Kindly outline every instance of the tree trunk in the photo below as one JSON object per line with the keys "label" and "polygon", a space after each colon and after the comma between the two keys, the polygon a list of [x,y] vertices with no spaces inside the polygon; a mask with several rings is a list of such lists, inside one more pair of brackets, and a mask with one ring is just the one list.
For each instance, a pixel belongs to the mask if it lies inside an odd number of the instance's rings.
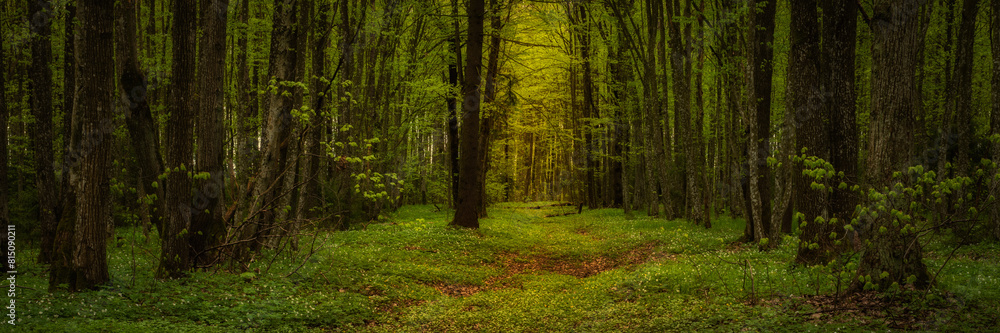
{"label": "tree trunk", "polygon": [[[75,105],[76,85],[75,52],[74,41],[76,36],[75,31],[75,16],[76,9],[72,2],[66,3],[66,13],[64,23],[65,31],[64,56],[63,71],[64,75],[63,118],[62,122],[63,148],[64,162],[66,154],[71,150],[72,121],[73,109]],[[69,172],[65,172],[67,167],[65,161],[61,166],[62,170],[60,180],[60,200],[59,215],[61,215],[65,209],[61,203],[65,201],[66,193],[72,192],[69,180]],[[62,218],[57,217],[57,223]]]}
{"label": "tree trunk", "polygon": [[[669,196],[668,190],[661,193],[660,189],[667,189],[665,184],[660,184],[662,160],[658,158],[662,156],[662,133],[661,129],[659,91],[656,72],[656,47],[658,31],[657,25],[660,20],[660,11],[662,0],[648,0],[646,4],[647,39],[643,80],[644,120],[642,125],[644,137],[643,139],[646,198],[648,205],[647,215],[652,216],[660,216],[659,207],[661,203],[661,194],[665,197]],[[674,214],[669,207],[665,207],[665,216],[670,217]],[[657,154],[657,149],[661,150],[661,154]]]}
{"label": "tree trunk", "polygon": [[[1000,133],[1000,0],[991,0],[992,14],[991,35],[992,57],[992,66],[993,70],[991,91],[992,101],[991,128],[991,134],[995,139]],[[991,221],[992,219],[994,226],[994,237],[1000,241],[1000,205],[993,204]],[[1000,161],[1000,140],[993,142],[992,149],[992,155],[995,162]],[[1000,179],[994,179],[992,188],[1000,188]]]}
{"label": "tree trunk", "polygon": [[[453,94],[449,94],[447,98],[448,116],[448,128],[449,174],[451,198],[451,203],[453,207],[457,207],[458,197],[459,169],[459,144],[458,137],[459,127],[457,115],[457,99]],[[448,64],[448,82],[450,87],[458,87],[458,55],[456,55],[456,61]],[[460,53],[459,43],[453,38],[450,45],[455,49],[457,53]]]}
{"label": "tree trunk", "polygon": [[749,124],[749,196],[754,232],[754,241],[770,240],[764,247],[771,247],[776,243],[775,232],[771,219],[771,191],[772,185],[770,167],[767,160],[770,155],[770,114],[773,66],[773,40],[775,21],[775,1],[766,1],[760,6],[761,1],[752,0],[749,8],[759,8],[752,16],[752,29],[748,51],[748,64],[751,68],[747,71],[748,77],[747,81],[749,96],[750,119]]}
{"label": "tree trunk", "polygon": [[686,26],[682,28],[678,20],[683,18],[681,12],[683,5],[681,0],[670,0],[668,7],[668,14],[673,84],[675,119],[678,125],[675,129],[680,147],[678,164],[674,169],[678,173],[683,175],[686,189],[684,199],[684,216],[689,219],[697,225],[701,225],[705,222],[701,205],[699,177],[701,171],[698,165],[697,149],[700,144],[700,138],[695,137],[692,129],[691,100],[691,72],[692,68],[691,55],[691,41],[690,30]]}
{"label": "tree trunk", "polygon": [[150,213],[150,221],[162,235],[163,231],[162,226],[164,214],[167,210],[164,202],[165,194],[162,186],[152,184],[159,181],[158,177],[164,172],[162,159],[159,151],[160,147],[158,125],[150,111],[147,81],[139,67],[135,35],[136,27],[135,16],[127,14],[135,12],[135,2],[119,2],[121,14],[116,16],[117,31],[116,36],[117,63],[119,74],[118,80],[120,92],[127,109],[125,120],[130,137],[130,143],[139,168],[139,182],[146,195],[154,195],[156,200],[150,201],[144,200],[143,204]]}
{"label": "tree trunk", "polygon": [[[873,13],[872,78],[872,119],[869,136],[870,140],[867,164],[867,178],[876,190],[896,183],[892,176],[894,171],[905,170],[909,163],[912,134],[913,101],[910,94],[914,93],[914,49],[921,46],[916,44],[921,0],[892,1],[882,0],[876,2]],[[894,217],[884,216],[873,220],[866,233],[872,245],[863,255],[859,268],[861,276],[872,276],[872,283],[884,288],[895,282],[903,285],[909,276],[915,276],[914,284],[921,289],[929,285],[929,278],[926,267],[922,261],[921,247],[915,234],[903,235],[901,230],[906,223],[894,223]],[[889,277],[882,279],[877,278],[886,271]]]}
{"label": "tree trunk", "polygon": [[[591,63],[590,19],[586,3],[582,3],[575,5],[578,12],[578,23],[582,26],[579,33],[580,53],[582,69],[583,101],[583,117],[589,119],[594,118],[597,111],[595,103]],[[593,134],[595,129],[592,124],[582,129],[584,133],[585,159],[584,167],[586,171],[585,177],[586,201],[588,208],[593,209],[598,207],[598,183],[596,176],[597,163],[594,157],[595,149]]]}
{"label": "tree trunk", "polygon": [[236,83],[239,105],[237,119],[238,142],[236,162],[237,166],[236,177],[237,189],[241,194],[249,191],[246,187],[256,172],[256,165],[259,154],[258,142],[259,136],[258,131],[260,127],[257,121],[259,117],[259,103],[257,81],[257,76],[247,43],[251,37],[249,1],[240,1],[241,7],[239,11],[239,20],[245,27],[245,33],[238,35],[237,47],[241,52],[238,62],[237,68],[240,78]]}
{"label": "tree trunk", "polygon": [[74,110],[74,119],[80,121],[79,131],[73,134],[74,150],[79,159],[71,172],[78,197],[75,205],[76,217],[72,232],[68,233],[74,244],[69,272],[71,277],[70,290],[94,289],[108,282],[109,276],[106,250],[107,228],[111,212],[109,171],[111,164],[112,109],[114,72],[112,58],[113,33],[114,19],[113,3],[105,1],[87,0],[78,3],[77,11],[80,27],[76,53],[78,68],[77,103]]}
{"label": "tree trunk", "polygon": [[[79,161],[79,157],[73,160],[72,155],[79,142],[74,142],[73,133],[79,133],[78,127],[80,123],[76,118],[76,108],[75,99],[77,91],[76,80],[76,62],[75,41],[78,37],[75,27],[76,7],[70,2],[67,6],[66,25],[66,42],[64,46],[64,87],[65,91],[63,128],[64,142],[64,155],[61,167],[61,203],[59,209],[58,220],[53,246],[53,254],[49,270],[49,291],[54,291],[63,284],[70,286],[75,286],[75,277],[73,277],[72,262],[74,247],[73,240],[76,218],[76,197],[75,182],[71,182],[70,173]],[[6,131],[6,122],[0,122],[3,127],[0,131]],[[0,137],[3,141],[6,146],[6,138]],[[6,72],[5,66],[0,71]],[[2,168],[7,167],[4,162]]]}
{"label": "tree trunk", "polygon": [[468,37],[466,55],[465,81],[463,83],[463,114],[461,136],[461,167],[458,202],[456,212],[450,225],[471,228],[479,228],[477,209],[481,198],[478,186],[479,173],[483,171],[479,161],[480,153],[478,145],[480,133],[480,90],[483,38],[484,0],[470,0],[468,8]]}
{"label": "tree trunk", "polygon": [[961,21],[958,33],[954,80],[955,93],[956,129],[958,138],[957,143],[956,171],[959,176],[967,176],[970,166],[970,147],[974,130],[972,119],[972,90],[973,68],[976,22],[979,9],[978,4],[979,0],[964,0],[961,15]]}
{"label": "tree trunk", "polygon": [[270,94],[267,112],[267,125],[265,133],[265,143],[255,191],[255,202],[251,211],[256,217],[246,222],[251,224],[243,238],[249,240],[248,249],[253,253],[267,243],[277,216],[277,210],[282,209],[279,203],[284,190],[284,177],[288,164],[288,154],[293,126],[291,112],[297,92],[295,88],[281,83],[294,81],[296,64],[298,60],[295,45],[299,31],[296,25],[299,4],[297,0],[281,0],[274,5],[273,30],[270,43],[269,75],[279,88]]}
{"label": "tree trunk", "polygon": [[[859,143],[856,116],[855,65],[857,34],[857,2],[852,0],[821,1],[822,11],[824,16],[822,52],[826,68],[821,67],[821,81],[826,85],[829,92],[822,96],[830,121],[828,126],[831,162],[838,175],[834,184],[835,188],[830,198],[830,216],[839,220],[833,227],[839,228],[851,219],[858,202],[857,194],[849,188],[858,183],[858,157]],[[847,188],[841,190],[839,182],[844,182]],[[843,177],[838,176],[843,172]]]}
{"label": "tree trunk", "polygon": [[58,197],[53,166],[54,159],[53,146],[54,141],[52,115],[52,75],[50,67],[52,61],[51,42],[51,21],[45,17],[56,15],[50,1],[29,1],[28,19],[31,29],[31,103],[34,122],[31,126],[31,138],[34,144],[35,175],[36,187],[39,209],[39,223],[41,231],[41,246],[39,256],[39,262],[47,263],[51,261],[56,225],[56,210],[58,203]]}
{"label": "tree trunk", "polygon": [[490,40],[490,50],[488,56],[484,90],[484,103],[488,105],[494,105],[492,113],[484,113],[481,128],[481,135],[478,148],[482,157],[480,167],[479,183],[480,201],[477,209],[479,218],[487,218],[486,199],[487,171],[490,167],[490,148],[491,136],[494,125],[494,119],[499,116],[496,111],[501,109],[496,104],[496,79],[498,71],[501,42],[500,33],[504,25],[500,16],[500,9],[502,5],[499,0],[492,0],[491,6],[492,8],[490,17],[492,32]]}
{"label": "tree trunk", "polygon": [[[10,183],[8,179],[8,170],[7,166],[8,162],[8,113],[6,93],[6,84],[7,60],[5,52],[5,47],[0,46],[0,184],[0,217],[0,226],[10,225],[9,221],[8,196],[8,190]],[[0,34],[0,39],[3,45],[7,45],[6,34]]]}
{"label": "tree trunk", "polygon": [[[709,202],[710,188],[706,172],[711,170],[706,163],[706,148],[703,130],[705,121],[703,83],[704,71],[704,33],[705,29],[704,22],[704,13],[699,13],[696,21],[697,25],[697,32],[696,41],[688,41],[689,44],[693,43],[696,62],[694,64],[694,87],[693,122],[689,136],[692,146],[689,159],[693,159],[686,171],[693,174],[693,178],[687,192],[692,221],[706,228],[711,228],[711,220]],[[690,0],[685,14],[690,16],[693,4]],[[685,34],[690,39],[692,35],[689,27]],[[688,76],[692,75],[690,70]]]}
{"label": "tree trunk", "polygon": [[[820,84],[820,62],[816,61],[820,56],[820,41],[819,20],[816,0],[803,0],[791,2],[791,52],[789,61],[786,117],[786,121],[792,125],[788,129],[796,133],[784,133],[795,137],[796,145],[793,154],[818,157],[826,161],[830,160],[828,140],[827,116]],[[833,244],[828,231],[834,231],[825,220],[829,218],[827,213],[829,193],[826,188],[816,189],[811,186],[815,183],[822,184],[830,182],[803,175],[803,170],[812,170],[823,166],[795,162],[791,172],[798,175],[794,186],[795,208],[805,216],[800,222],[801,228],[800,240],[796,262],[811,264],[825,264],[832,256]],[[825,222],[819,222],[816,218],[823,218]]]}
{"label": "tree trunk", "polygon": [[190,238],[191,245],[190,256],[193,265],[206,265],[215,261],[214,256],[206,251],[222,242],[225,235],[225,224],[223,220],[225,189],[225,111],[224,77],[226,66],[226,43],[228,0],[200,0],[202,38],[200,40],[198,66],[198,89],[197,160],[197,173],[207,174],[207,179],[201,178],[196,181],[191,213]]}
{"label": "tree trunk", "polygon": [[329,31],[330,3],[320,1],[316,17],[316,22],[314,26],[311,50],[312,69],[313,77],[311,85],[313,94],[311,98],[313,114],[311,120],[312,124],[308,133],[309,137],[304,152],[305,163],[303,169],[304,184],[300,190],[297,217],[299,226],[307,218],[317,215],[310,212],[321,204],[321,193],[319,173],[322,153],[321,145],[328,121],[326,114],[327,104],[325,95],[320,96],[318,88],[324,86],[323,81],[331,78],[327,77],[326,68],[326,50],[329,45]]}
{"label": "tree trunk", "polygon": [[190,265],[190,238],[192,210],[191,179],[188,174],[195,170],[192,161],[194,131],[192,129],[196,103],[195,71],[196,57],[196,14],[197,2],[193,0],[173,0],[174,24],[172,28],[172,85],[170,95],[170,117],[167,123],[166,171],[165,188],[166,219],[161,236],[161,257],[157,274],[157,278],[178,278],[184,276]]}

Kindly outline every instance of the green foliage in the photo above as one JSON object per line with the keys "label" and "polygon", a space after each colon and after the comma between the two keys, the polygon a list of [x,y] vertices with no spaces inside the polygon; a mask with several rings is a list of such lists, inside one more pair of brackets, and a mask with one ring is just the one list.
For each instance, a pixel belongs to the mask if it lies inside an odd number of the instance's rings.
{"label": "green foliage", "polygon": [[[807,320],[811,311],[802,307],[801,296],[832,293],[852,279],[858,263],[851,259],[813,267],[790,266],[796,247],[794,237],[783,240],[777,249],[766,252],[732,243],[744,226],[742,221],[721,217],[707,230],[684,221],[668,221],[642,216],[626,221],[617,209],[588,210],[581,215],[543,217],[564,208],[527,209],[540,204],[507,204],[492,210],[479,231],[448,228],[449,213],[426,206],[405,206],[388,221],[341,232],[319,232],[314,254],[264,251],[265,260],[252,263],[248,272],[194,272],[187,280],[153,281],[158,243],[155,232],[149,240],[134,228],[119,229],[120,244],[109,246],[113,283],[100,291],[46,294],[45,268],[28,264],[18,278],[27,288],[18,304],[26,309],[19,324],[28,331],[72,331],[141,330],[193,332],[374,331],[627,331],[784,330],[886,329],[883,321],[855,317],[819,322]],[[966,319],[985,325],[1000,303],[1000,271],[996,270],[1000,249],[994,243],[961,248],[940,276],[944,291],[900,305],[930,311],[927,318],[945,330],[967,326]],[[596,269],[584,276],[569,275],[560,268],[617,258],[636,258],[634,263]],[[931,242],[927,247],[929,264],[938,268],[950,250],[946,242]],[[872,285],[883,276],[860,277]],[[947,300],[961,299],[962,306]],[[961,321],[952,316],[963,312]]]}

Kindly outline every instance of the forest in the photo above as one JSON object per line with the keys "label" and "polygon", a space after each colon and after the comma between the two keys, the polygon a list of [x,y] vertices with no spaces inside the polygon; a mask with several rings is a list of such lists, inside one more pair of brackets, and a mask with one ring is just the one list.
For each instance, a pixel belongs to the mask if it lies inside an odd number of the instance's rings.
{"label": "forest", "polygon": [[988,331],[1000,329],[1000,31],[1000,0],[3,0],[0,16],[0,225],[6,226],[4,327],[37,332],[167,331],[171,332],[432,331]]}

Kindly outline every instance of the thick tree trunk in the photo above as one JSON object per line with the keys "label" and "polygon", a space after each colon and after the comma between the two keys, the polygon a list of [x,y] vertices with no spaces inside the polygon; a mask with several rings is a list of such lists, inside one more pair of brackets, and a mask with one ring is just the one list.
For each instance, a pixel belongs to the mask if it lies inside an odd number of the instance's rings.
{"label": "thick tree trunk", "polygon": [[53,166],[54,159],[53,146],[54,141],[52,115],[52,75],[50,67],[52,61],[51,42],[51,21],[45,17],[56,15],[50,0],[29,1],[28,19],[31,29],[31,103],[34,122],[31,126],[31,138],[34,144],[35,178],[39,212],[39,223],[41,231],[41,247],[39,255],[39,262],[47,263],[51,261],[56,225],[56,211],[58,203],[58,197]]}
{"label": "thick tree trunk", "polygon": [[961,15],[961,21],[958,33],[954,76],[956,124],[955,128],[958,136],[957,145],[956,170],[958,175],[964,176],[968,174],[970,166],[970,147],[974,130],[972,124],[972,88],[975,35],[977,15],[979,10],[978,6],[979,0],[964,0]]}
{"label": "thick tree trunk", "polygon": [[480,89],[483,39],[484,5],[484,0],[470,0],[468,10],[468,38],[466,56],[465,80],[462,89],[464,98],[461,137],[461,167],[458,202],[455,216],[449,225],[471,228],[479,228],[477,209],[481,197],[478,185],[479,173],[483,171],[479,161],[480,153],[478,145],[480,133]]}
{"label": "thick tree trunk", "polygon": [[78,12],[80,23],[80,35],[77,41],[78,96],[74,111],[74,119],[80,121],[79,132],[73,133],[74,151],[80,158],[71,172],[78,197],[76,204],[76,219],[71,233],[73,247],[70,271],[71,281],[70,290],[93,289],[108,282],[109,276],[106,250],[107,228],[111,212],[109,171],[111,164],[111,126],[113,91],[113,76],[112,49],[107,46],[113,44],[113,2],[89,0],[79,2]]}
{"label": "thick tree trunk", "polygon": [[[905,169],[909,164],[914,106],[911,95],[914,91],[915,54],[914,49],[921,46],[916,44],[921,0],[890,1],[882,0],[876,2],[873,18],[872,119],[869,136],[870,140],[867,164],[867,179],[876,190],[896,183],[892,176],[893,172]],[[927,269],[922,260],[921,247],[915,234],[904,235],[901,230],[906,223],[894,223],[894,217],[884,216],[872,221],[865,232],[872,245],[863,255],[859,269],[862,276],[872,276],[872,283],[884,288],[895,282],[903,285],[911,274],[915,279],[914,284],[922,289],[930,284]],[[889,277],[883,279],[877,278],[886,271]]]}
{"label": "thick tree trunk", "polygon": [[[824,17],[822,52],[826,68],[821,67],[821,82],[827,85],[828,94],[824,94],[821,98],[830,120],[829,127],[830,161],[838,175],[833,184],[835,188],[830,198],[830,216],[839,220],[833,227],[839,228],[851,219],[858,201],[857,195],[850,188],[858,183],[858,160],[859,142],[856,118],[855,66],[857,35],[857,2],[853,0],[820,1]],[[847,184],[847,189],[840,189],[839,182]],[[843,177],[838,176],[843,171]]]}
{"label": "thick tree trunk", "polygon": [[195,67],[196,61],[196,37],[197,33],[196,14],[197,2],[193,0],[174,0],[173,6],[174,20],[172,31],[172,85],[170,95],[170,117],[167,123],[166,134],[166,169],[165,190],[166,220],[163,225],[161,237],[161,256],[157,274],[157,278],[178,278],[184,276],[190,265],[190,234],[192,211],[191,179],[188,174],[195,170],[192,161],[194,131],[192,129],[196,105]]}
{"label": "thick tree trunk", "polygon": [[121,14],[116,16],[117,25],[116,40],[118,75],[118,81],[123,104],[128,108],[125,119],[130,138],[129,142],[138,165],[140,187],[146,195],[154,194],[155,200],[142,203],[150,214],[150,223],[154,224],[162,236],[163,231],[162,226],[164,214],[167,210],[164,203],[165,195],[163,186],[153,186],[152,184],[159,181],[158,177],[163,173],[163,163],[159,151],[160,144],[158,126],[150,111],[148,88],[146,79],[139,68],[135,35],[136,27],[135,15],[126,14],[135,12],[135,2],[119,2]]}
{"label": "thick tree trunk", "polygon": [[751,20],[752,31],[749,38],[748,59],[747,81],[750,113],[749,132],[749,198],[754,231],[753,241],[770,240],[765,247],[773,246],[777,241],[771,219],[771,193],[772,183],[770,167],[767,160],[770,155],[770,114],[773,66],[773,41],[776,5],[774,1],[764,1],[752,0],[749,8],[758,8]]}
{"label": "thick tree trunk", "polygon": [[[791,125],[789,129],[795,133],[784,133],[794,137],[796,141],[794,154],[798,155],[815,156],[829,162],[829,145],[827,139],[828,132],[827,125],[828,121],[820,84],[820,62],[816,61],[820,56],[820,41],[819,20],[816,0],[804,0],[791,2],[791,52],[789,60],[786,119]],[[830,183],[825,180],[803,175],[803,170],[822,169],[822,165],[807,165],[801,162],[795,162],[791,172],[798,175],[794,189],[795,205],[800,213],[804,214],[804,220],[800,222],[801,227],[800,242],[796,261],[808,264],[826,264],[833,250],[833,243],[829,236],[830,226],[827,222],[818,222],[817,218],[828,219],[828,199],[829,193],[826,188],[814,189],[811,185],[815,183]]]}
{"label": "thick tree trunk", "polygon": [[193,265],[205,265],[214,262],[214,255],[205,251],[222,242],[225,235],[224,210],[223,200],[225,195],[225,132],[224,110],[225,94],[223,88],[227,54],[226,43],[228,0],[200,0],[201,20],[201,36],[199,50],[198,99],[197,148],[197,172],[207,173],[208,179],[201,178],[196,181],[192,206],[190,232],[190,258]]}

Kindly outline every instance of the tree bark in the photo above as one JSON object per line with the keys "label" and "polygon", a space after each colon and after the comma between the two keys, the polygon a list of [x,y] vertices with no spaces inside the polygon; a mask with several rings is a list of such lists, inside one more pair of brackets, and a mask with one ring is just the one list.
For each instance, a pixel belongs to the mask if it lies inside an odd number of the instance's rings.
{"label": "tree bark", "polygon": [[152,185],[164,171],[163,163],[159,151],[160,147],[158,125],[152,116],[149,104],[149,93],[146,79],[139,68],[135,35],[136,27],[135,16],[128,13],[135,13],[135,2],[119,2],[121,14],[116,16],[117,29],[116,34],[117,63],[119,74],[118,80],[122,102],[127,108],[125,120],[130,137],[130,143],[139,168],[139,180],[141,187],[147,195],[151,194],[157,197],[153,201],[144,203],[150,213],[150,221],[162,235],[163,215],[167,210],[164,203],[165,195],[163,187]]}
{"label": "tree bark", "polygon": [[691,73],[692,68],[691,51],[692,42],[689,28],[681,26],[678,20],[683,16],[681,12],[683,5],[680,0],[670,0],[668,11],[669,28],[673,85],[675,119],[678,125],[675,129],[680,146],[678,166],[673,169],[683,175],[686,189],[684,215],[697,225],[703,225],[705,221],[703,215],[700,196],[700,169],[698,165],[697,149],[700,144],[700,138],[696,137],[692,128]]}
{"label": "tree bark", "polygon": [[319,173],[321,160],[321,145],[328,121],[326,113],[327,106],[326,95],[320,95],[318,88],[324,86],[324,81],[332,78],[327,77],[326,68],[326,50],[329,45],[330,36],[327,32],[329,30],[330,4],[326,2],[319,2],[313,33],[311,51],[312,69],[313,77],[311,85],[313,94],[311,99],[313,112],[311,120],[312,124],[308,134],[309,138],[306,145],[304,158],[306,161],[303,167],[304,184],[300,191],[297,217],[300,225],[305,219],[316,215],[310,211],[319,206],[322,198],[321,193]]}
{"label": "tree bark", "polygon": [[[703,83],[705,58],[704,51],[704,14],[699,11],[696,21],[697,35],[693,36],[689,27],[685,33],[689,39],[693,37],[695,40],[688,43],[694,45],[694,86],[693,121],[689,135],[691,146],[689,157],[692,161],[687,168],[688,173],[694,174],[688,178],[693,178],[687,192],[691,215],[691,221],[706,228],[711,228],[711,218],[709,202],[710,190],[707,175],[711,169],[706,163],[706,140],[703,132],[705,120]],[[690,16],[693,5],[693,1],[688,1],[688,5],[685,15]],[[689,80],[693,73],[689,71]]]}
{"label": "tree bark", "polygon": [[190,253],[193,265],[205,265],[214,261],[214,256],[205,251],[221,243],[225,233],[225,224],[223,220],[225,189],[225,137],[224,104],[225,100],[224,83],[227,50],[226,43],[228,0],[200,0],[202,38],[200,40],[198,66],[198,87],[197,162],[197,171],[208,175],[208,179],[200,179],[195,182],[195,193],[192,199]]}
{"label": "tree bark", "polygon": [[493,106],[488,109],[494,112],[483,112],[481,127],[481,134],[479,140],[479,149],[481,156],[480,172],[478,181],[481,200],[477,209],[479,218],[487,218],[487,198],[486,193],[487,177],[487,171],[490,167],[490,143],[492,139],[492,132],[494,125],[494,119],[498,116],[497,111],[501,109],[496,104],[496,78],[498,73],[501,42],[500,33],[503,28],[504,24],[500,16],[501,0],[492,0],[490,18],[492,33],[490,40],[490,46],[487,63],[487,69],[484,87],[484,103]]}
{"label": "tree bark", "polygon": [[[867,177],[872,186],[878,190],[896,183],[892,176],[894,171],[905,170],[909,163],[913,126],[912,122],[914,107],[911,95],[914,91],[915,54],[914,49],[921,46],[916,44],[921,0],[907,0],[903,1],[881,0],[876,2],[873,13],[872,78],[872,119],[869,135],[870,140],[867,164]],[[861,276],[872,276],[872,283],[884,288],[896,282],[902,286],[910,275],[916,277],[914,284],[920,288],[927,287],[930,282],[926,267],[922,261],[921,247],[915,235],[903,235],[901,230],[905,223],[893,223],[894,217],[882,217],[873,220],[865,232],[872,246],[865,251],[859,266]],[[877,279],[884,272],[889,273],[887,278]]]}
{"label": "tree bark", "polygon": [[754,231],[753,241],[770,240],[765,247],[771,247],[776,243],[775,232],[771,219],[771,192],[772,184],[770,167],[767,160],[770,155],[770,114],[773,66],[773,40],[775,21],[776,1],[764,1],[752,0],[749,8],[759,8],[751,15],[752,31],[749,38],[748,58],[747,83],[748,89],[750,114],[749,129],[749,198]]}
{"label": "tree bark", "polygon": [[38,214],[41,233],[41,246],[39,254],[39,262],[49,263],[52,256],[56,225],[56,211],[58,203],[58,197],[53,166],[54,159],[53,146],[54,141],[52,115],[52,74],[50,68],[52,57],[50,36],[51,32],[51,21],[48,17],[56,15],[51,1],[39,0],[29,2],[28,18],[31,36],[31,103],[34,122],[31,126],[31,138],[34,144],[35,178],[39,210]]}
{"label": "tree bark", "polygon": [[[992,146],[992,155],[995,162],[1000,161],[1000,0],[991,0],[992,15],[991,34],[992,58],[992,66],[993,70],[991,91],[992,103],[991,126],[991,134],[994,140]],[[994,238],[1000,240],[1000,205],[993,204],[992,215]],[[1000,179],[994,178],[993,185],[994,189],[1000,188]]]}
{"label": "tree bark", "polygon": [[[859,142],[856,118],[855,66],[857,35],[857,19],[858,11],[857,2],[852,0],[820,1],[824,17],[822,35],[822,52],[826,66],[821,68],[821,81],[828,87],[820,100],[824,102],[830,121],[829,131],[830,161],[838,175],[833,185],[836,187],[830,197],[830,217],[840,220],[832,226],[838,229],[851,219],[858,202],[857,194],[849,188],[858,183],[858,158]],[[843,189],[839,186],[840,181],[848,187]]]}
{"label": "tree bark", "polygon": [[111,61],[113,49],[107,46],[113,45],[113,2],[94,0],[79,1],[77,11],[80,27],[75,56],[77,57],[78,96],[74,111],[74,119],[80,121],[79,131],[73,134],[74,152],[79,158],[70,178],[74,183],[78,197],[76,201],[76,217],[71,238],[73,246],[71,266],[68,273],[72,276],[70,290],[93,289],[108,282],[109,276],[106,250],[107,228],[111,212],[109,173],[111,157],[112,114],[114,69]]}
{"label": "tree bark", "polygon": [[241,53],[238,59],[237,69],[240,78],[236,83],[239,105],[237,118],[238,138],[236,162],[237,166],[236,175],[237,191],[244,194],[248,189],[246,187],[256,172],[256,165],[259,154],[259,136],[258,131],[260,127],[258,121],[259,105],[257,77],[248,43],[251,38],[250,13],[249,1],[240,1],[241,7],[238,14],[240,22],[244,27],[244,32],[238,36],[237,44]]}
{"label": "tree bark", "polygon": [[[448,115],[448,127],[449,175],[451,194],[451,203],[453,207],[457,207],[458,198],[459,168],[459,144],[458,137],[459,127],[457,115],[457,99],[452,93],[447,97]],[[454,63],[449,63],[448,78],[449,86],[454,87],[458,87],[458,79],[457,62],[457,58]],[[457,42],[453,40],[451,43],[456,50],[460,52]]]}
{"label": "tree bark", "polygon": [[172,83],[169,106],[170,114],[166,129],[166,170],[165,189],[166,219],[161,236],[161,256],[157,274],[157,278],[176,278],[183,277],[190,266],[190,245],[192,208],[191,181],[189,173],[195,170],[192,161],[193,140],[192,119],[195,115],[196,99],[195,74],[197,25],[195,21],[197,4],[196,0],[173,0],[174,24],[172,30]]}
{"label": "tree bark", "polygon": [[[583,106],[583,117],[589,119],[594,118],[597,111],[595,102],[591,63],[590,20],[588,9],[585,3],[576,4],[578,24],[582,26],[578,37],[580,45],[580,56],[582,64]],[[585,162],[584,167],[586,171],[586,201],[588,208],[593,209],[598,207],[598,196],[599,190],[596,175],[597,163],[594,157],[595,151],[595,145],[593,135],[594,125],[583,127],[584,136]]]}
{"label": "tree bark", "polygon": [[[820,41],[819,20],[816,0],[791,1],[791,51],[788,70],[788,78],[786,122],[790,122],[789,130],[795,133],[784,133],[795,137],[796,145],[793,154],[818,157],[826,161],[830,160],[827,128],[828,118],[822,99],[824,94],[820,85],[820,62],[816,61],[820,56]],[[795,207],[805,217],[800,223],[801,229],[800,240],[796,262],[811,264],[825,264],[832,253],[832,241],[828,235],[831,229],[825,219],[829,218],[827,213],[829,192],[825,189],[813,189],[812,184],[829,184],[822,179],[802,175],[803,171],[822,167],[796,162],[792,168],[792,172],[797,175],[794,187]],[[818,222],[816,218],[823,218],[825,222]]]}
{"label": "tree bark", "polygon": [[[8,190],[10,183],[8,179],[8,144],[8,111],[6,93],[6,84],[7,60],[5,52],[5,47],[0,46],[0,184],[0,217],[0,225],[9,225]],[[7,45],[6,34],[0,34],[0,39],[3,45]]]}
{"label": "tree bark", "polygon": [[295,45],[299,31],[297,27],[298,9],[299,2],[295,0],[281,0],[275,4],[273,20],[274,29],[271,36],[269,71],[272,83],[278,89],[272,89],[268,105],[266,135],[262,161],[255,190],[255,201],[251,213],[257,216],[246,223],[252,223],[247,229],[244,240],[250,240],[248,249],[255,252],[268,243],[277,215],[277,210],[282,209],[279,203],[284,190],[284,175],[287,170],[293,120],[291,113],[295,99],[295,95],[299,94],[296,88],[284,84],[295,80],[296,63],[298,59]]}
{"label": "tree bark", "polygon": [[[645,7],[647,30],[646,53],[644,62],[643,89],[644,120],[642,125],[643,131],[643,141],[646,190],[646,199],[648,203],[647,214],[651,216],[660,216],[659,208],[661,201],[668,202],[660,197],[668,198],[667,184],[660,182],[664,173],[661,169],[662,164],[663,146],[658,82],[656,72],[656,56],[657,36],[661,35],[658,30],[662,5],[662,0],[648,0]],[[665,209],[665,216],[670,217],[674,215],[669,204]],[[660,154],[656,153],[659,148]]]}
{"label": "tree bark", "polygon": [[957,143],[956,171],[958,175],[963,176],[967,175],[970,167],[970,147],[974,130],[972,119],[972,85],[976,22],[979,9],[978,6],[979,0],[964,0],[961,15],[961,21],[958,32],[954,79],[955,95],[956,129],[958,138]]}
{"label": "tree bark", "polygon": [[477,185],[481,166],[479,161],[480,153],[478,145],[480,133],[480,89],[483,40],[484,0],[470,0],[467,12],[468,18],[468,37],[466,55],[465,79],[462,90],[464,98],[461,137],[461,155],[460,159],[461,167],[458,202],[456,212],[450,225],[471,228],[479,228],[477,209],[481,196]]}

